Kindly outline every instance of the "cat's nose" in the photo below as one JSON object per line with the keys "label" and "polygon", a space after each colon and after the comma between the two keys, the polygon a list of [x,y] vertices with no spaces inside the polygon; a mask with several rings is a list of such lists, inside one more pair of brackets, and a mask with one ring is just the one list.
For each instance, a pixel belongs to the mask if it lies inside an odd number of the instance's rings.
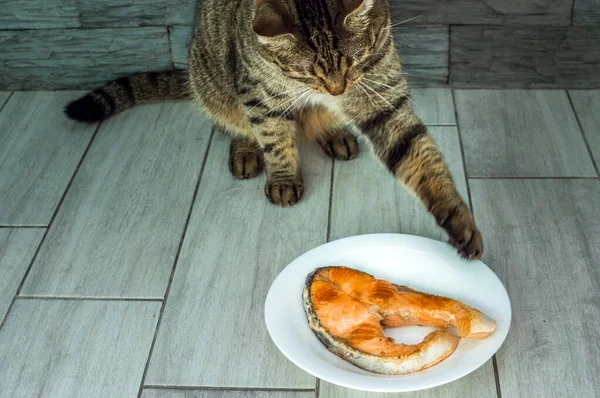
{"label": "cat's nose", "polygon": [[346,90],[346,84],[345,80],[340,82],[335,82],[326,84],[325,89],[332,95],[337,96],[343,94]]}

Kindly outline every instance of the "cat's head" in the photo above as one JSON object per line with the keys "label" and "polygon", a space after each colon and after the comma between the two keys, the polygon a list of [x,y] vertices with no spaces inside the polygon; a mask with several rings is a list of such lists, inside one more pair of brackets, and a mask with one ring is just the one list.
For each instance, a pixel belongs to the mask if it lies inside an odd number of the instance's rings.
{"label": "cat's head", "polygon": [[384,50],[389,50],[390,30],[390,21],[388,0],[254,0],[254,9],[253,32],[257,35],[261,56],[274,64],[288,77],[304,84],[313,90],[334,95],[340,95],[359,81],[363,74],[368,71],[371,61]]}

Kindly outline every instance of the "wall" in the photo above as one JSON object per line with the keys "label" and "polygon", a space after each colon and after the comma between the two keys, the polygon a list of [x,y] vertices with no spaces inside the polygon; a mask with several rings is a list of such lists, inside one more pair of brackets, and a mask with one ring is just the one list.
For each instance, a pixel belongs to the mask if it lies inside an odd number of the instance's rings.
{"label": "wall", "polygon": [[[600,0],[392,0],[394,21],[398,23],[415,16],[419,17],[394,28],[408,78],[414,86],[498,87],[600,87]],[[185,67],[187,53],[186,46],[191,36],[196,0],[0,0],[0,89],[78,89],[89,88],[118,76],[143,71]]]}

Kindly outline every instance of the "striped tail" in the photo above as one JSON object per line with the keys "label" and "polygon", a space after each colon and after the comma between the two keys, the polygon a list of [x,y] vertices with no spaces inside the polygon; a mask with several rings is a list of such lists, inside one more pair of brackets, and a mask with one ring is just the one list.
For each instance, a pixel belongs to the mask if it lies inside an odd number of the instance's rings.
{"label": "striped tail", "polygon": [[111,82],[68,104],[65,109],[65,113],[70,119],[82,122],[92,123],[104,120],[111,116],[140,104],[182,100],[191,100],[191,95],[188,84],[187,72],[183,69],[174,71],[154,72],[137,74],[129,77],[123,77]]}

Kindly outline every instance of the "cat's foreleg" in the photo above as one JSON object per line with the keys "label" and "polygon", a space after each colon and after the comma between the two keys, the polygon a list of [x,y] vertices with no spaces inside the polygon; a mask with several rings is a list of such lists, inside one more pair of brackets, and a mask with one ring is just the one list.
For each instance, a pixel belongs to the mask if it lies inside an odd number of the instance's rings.
{"label": "cat's foreleg", "polygon": [[365,135],[372,143],[376,154],[396,178],[413,191],[444,230],[448,233],[450,242],[464,258],[479,259],[483,252],[482,238],[470,211],[458,192],[446,163],[439,149],[429,134],[425,125],[411,111],[408,98],[398,90],[389,90],[381,93],[381,100],[378,107],[358,113],[358,125]]}
{"label": "cat's foreleg", "polygon": [[265,112],[247,109],[248,118],[252,126],[252,131],[262,151],[267,174],[267,181],[265,187],[265,194],[272,203],[286,207],[290,206],[301,200],[304,189],[304,185],[299,160],[299,155],[296,137],[297,124],[292,115],[286,112],[273,111]]}

